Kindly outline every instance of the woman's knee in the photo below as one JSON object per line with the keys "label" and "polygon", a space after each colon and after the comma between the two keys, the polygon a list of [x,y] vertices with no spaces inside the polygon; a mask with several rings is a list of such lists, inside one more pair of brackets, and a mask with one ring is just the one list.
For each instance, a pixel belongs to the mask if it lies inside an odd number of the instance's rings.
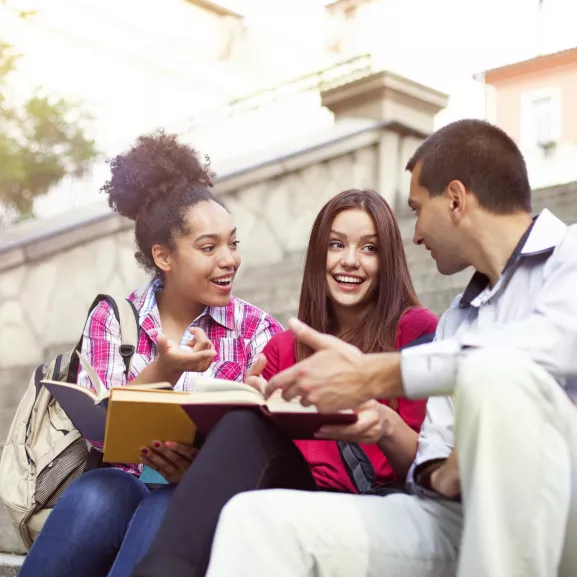
{"label": "woman's knee", "polygon": [[167,486],[154,490],[143,499],[138,508],[134,517],[135,519],[147,520],[147,522],[157,519],[162,519],[168,507],[171,498],[176,487],[172,485],[167,485]]}
{"label": "woman's knee", "polygon": [[81,476],[70,485],[60,499],[58,504],[60,508],[65,507],[69,510],[74,510],[76,514],[96,518],[103,519],[109,516],[131,518],[141,501],[148,493],[148,489],[136,477],[118,469],[110,468],[91,471]]}

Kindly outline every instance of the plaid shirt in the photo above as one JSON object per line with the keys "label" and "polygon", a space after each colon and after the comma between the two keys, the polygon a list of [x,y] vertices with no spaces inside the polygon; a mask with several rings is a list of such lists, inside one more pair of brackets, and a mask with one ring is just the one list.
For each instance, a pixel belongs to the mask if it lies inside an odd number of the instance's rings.
{"label": "plaid shirt", "polygon": [[[282,326],[272,317],[255,307],[233,296],[226,307],[207,307],[203,312],[190,326],[201,327],[215,348],[216,356],[213,363],[203,376],[239,381],[243,381],[247,372],[272,336],[282,331]],[[124,386],[127,382],[124,362],[119,350],[121,343],[120,326],[107,302],[101,302],[90,315],[83,334],[82,353],[94,368],[103,383],[107,388]],[[155,294],[162,286],[157,278],[131,294],[129,298],[138,310],[141,330],[137,347],[132,359],[130,375],[130,381],[144,370],[156,356],[156,343],[158,334],[163,332]],[[175,386],[175,390],[194,391],[195,373],[185,372]],[[79,385],[93,388],[87,373],[81,368],[77,380]],[[185,345],[193,338],[187,329],[180,344]],[[132,474],[140,474],[134,467],[118,465]]]}

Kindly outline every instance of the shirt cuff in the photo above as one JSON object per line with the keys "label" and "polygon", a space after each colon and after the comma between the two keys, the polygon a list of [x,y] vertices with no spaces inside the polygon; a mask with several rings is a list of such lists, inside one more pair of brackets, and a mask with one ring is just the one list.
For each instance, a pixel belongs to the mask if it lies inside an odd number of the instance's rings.
{"label": "shirt cuff", "polygon": [[406,396],[412,399],[425,398],[431,396],[449,396],[453,394],[455,384],[458,358],[461,353],[461,348],[455,339],[448,339],[404,349],[401,353],[401,373],[404,391]]}

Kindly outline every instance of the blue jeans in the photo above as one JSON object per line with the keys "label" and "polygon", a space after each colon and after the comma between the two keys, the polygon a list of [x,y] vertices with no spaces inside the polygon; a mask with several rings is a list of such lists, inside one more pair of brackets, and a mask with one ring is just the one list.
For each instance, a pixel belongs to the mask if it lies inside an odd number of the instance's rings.
{"label": "blue jeans", "polygon": [[161,523],[174,487],[169,485],[151,492],[140,480],[118,469],[109,468],[91,471],[83,475],[68,487],[49,516],[42,530],[27,556],[18,577],[129,577],[134,567],[147,551]]}

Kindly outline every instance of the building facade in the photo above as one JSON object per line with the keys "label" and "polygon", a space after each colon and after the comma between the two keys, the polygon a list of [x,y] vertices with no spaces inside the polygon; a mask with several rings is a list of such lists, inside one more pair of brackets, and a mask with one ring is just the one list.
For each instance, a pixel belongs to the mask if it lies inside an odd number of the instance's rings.
{"label": "building facade", "polygon": [[515,139],[526,158],[532,185],[537,188],[577,180],[577,73],[577,47],[549,54],[543,55],[484,72],[480,77],[484,80],[486,87],[487,118],[501,127]]}

